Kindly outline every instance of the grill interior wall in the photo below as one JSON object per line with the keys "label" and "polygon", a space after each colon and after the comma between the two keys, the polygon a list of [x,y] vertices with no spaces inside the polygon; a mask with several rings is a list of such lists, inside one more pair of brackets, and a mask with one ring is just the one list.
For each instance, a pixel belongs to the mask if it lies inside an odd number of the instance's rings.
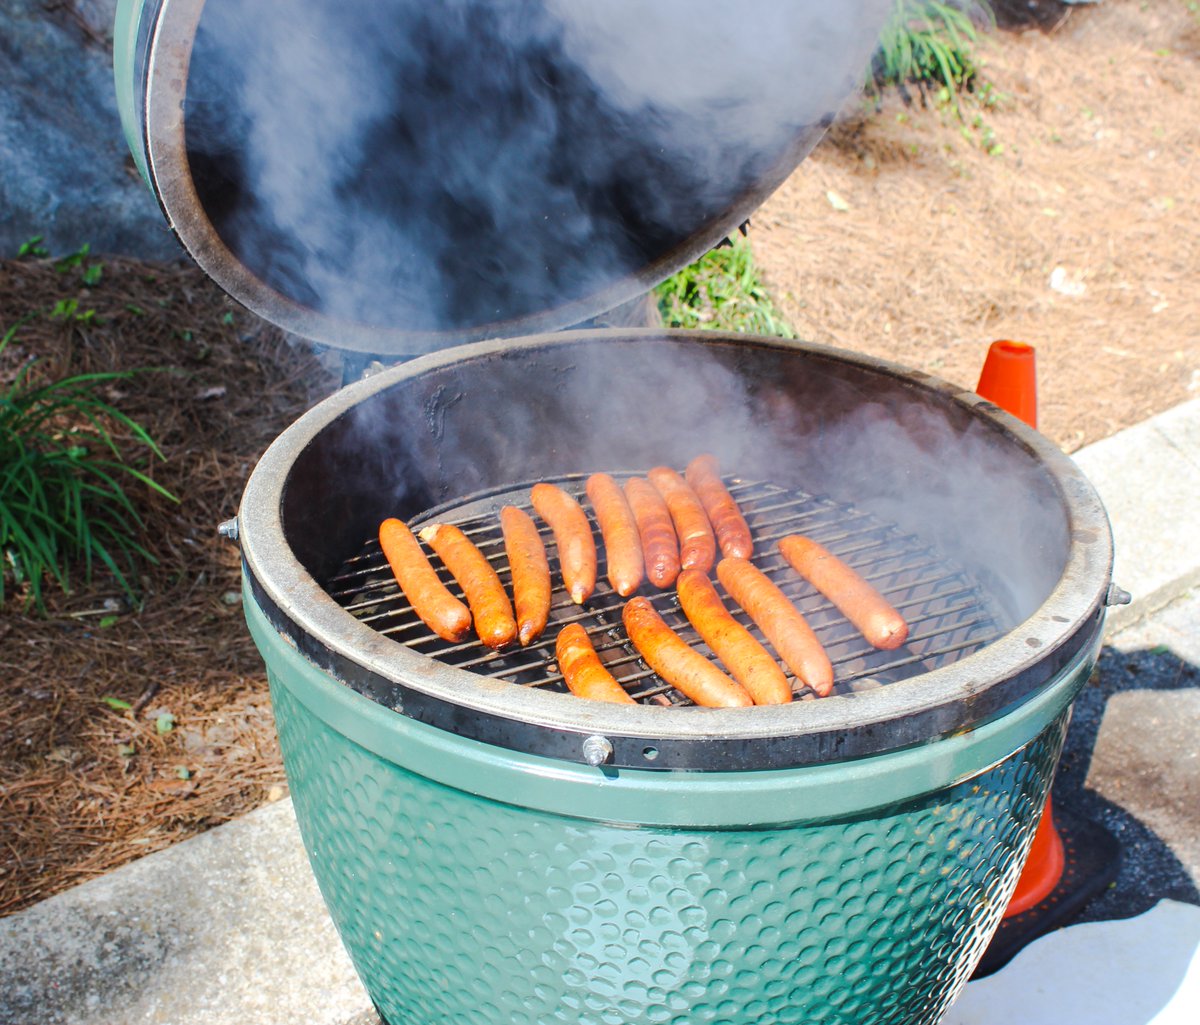
{"label": "grill interior wall", "polygon": [[920,387],[920,376],[896,377],[824,354],[741,341],[705,341],[608,332],[565,345],[519,346],[435,366],[360,401],[299,452],[288,477],[283,510],[284,533],[300,561],[318,581],[327,579],[389,515],[408,519],[439,503],[510,482],[593,470],[672,465],[681,468],[699,452],[712,451],[726,472],[847,501],[928,540],[987,583],[1007,620],[1020,621],[1043,600],[1063,573],[1069,528],[1052,479],[1033,455],[1004,438],[1000,429],[939,392]]}

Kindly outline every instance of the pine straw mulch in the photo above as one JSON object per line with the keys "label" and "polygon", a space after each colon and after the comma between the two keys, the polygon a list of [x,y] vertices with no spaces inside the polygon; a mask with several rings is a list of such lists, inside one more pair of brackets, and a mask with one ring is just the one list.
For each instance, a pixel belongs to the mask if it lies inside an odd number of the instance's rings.
{"label": "pine straw mulch", "polygon": [[[224,821],[286,793],[262,664],[242,621],[238,551],[215,532],[218,522],[235,514],[245,478],[267,444],[334,384],[316,358],[229,301],[201,272],[190,266],[157,266],[105,258],[99,286],[82,289],[77,273],[60,273],[49,260],[0,263],[0,333],[29,311],[48,310],[62,297],[77,296],[80,311],[96,310],[92,323],[34,318],[20,330],[5,362],[6,380],[20,358],[38,358],[47,376],[96,370],[159,368],[108,389],[108,397],[158,439],[167,461],[152,465],[153,477],[181,500],[177,506],[145,490],[137,496],[146,520],[145,541],[159,562],[142,570],[143,608],[133,611],[112,582],[99,579],[70,596],[50,595],[48,616],[27,615],[11,597],[0,616],[0,916]],[[130,703],[128,712],[109,707],[107,697]]]}
{"label": "pine straw mulch", "polygon": [[1108,0],[1099,7],[1073,8],[1053,33],[994,31],[981,38],[980,50],[994,105],[964,97],[961,121],[951,106],[903,104],[893,91],[878,111],[846,119],[756,214],[749,238],[771,295],[802,338],[890,359],[974,389],[989,341],[1006,337],[1031,343],[1038,353],[1040,429],[1068,453],[1200,394],[1200,215],[1200,15],[1178,0]]}

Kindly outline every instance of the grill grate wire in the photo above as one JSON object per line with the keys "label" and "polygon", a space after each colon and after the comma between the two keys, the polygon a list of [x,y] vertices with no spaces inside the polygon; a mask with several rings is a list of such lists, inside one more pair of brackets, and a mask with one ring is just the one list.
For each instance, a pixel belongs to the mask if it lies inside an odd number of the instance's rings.
{"label": "grill grate wire", "polygon": [[[751,529],[755,544],[754,562],[800,609],[825,647],[835,671],[834,695],[869,690],[948,665],[1002,636],[999,615],[979,582],[940,555],[929,543],[850,505],[770,483],[725,479]],[[549,620],[544,634],[529,646],[495,653],[472,636],[456,644],[438,638],[421,622],[398,587],[376,538],[369,539],[325,584],[327,592],[344,609],[375,630],[423,654],[462,669],[527,686],[567,692],[553,653],[558,630],[570,623],[583,624],[601,660],[637,702],[686,706],[692,703],[649,669],[625,635],[620,615],[625,601],[607,585],[604,544],[583,492],[586,475],[576,474],[553,481],[580,500],[589,513],[597,543],[598,571],[595,593],[584,606],[574,604],[563,589],[553,534],[533,512],[529,497],[532,482],[437,507],[409,520],[414,532],[429,522],[454,523],[482,550],[511,595],[511,579],[498,514],[501,505],[514,504],[533,515],[545,544],[554,586]],[[804,533],[831,550],[873,584],[905,617],[911,629],[907,644],[891,652],[874,649],[825,597],[793,570],[779,553],[775,542],[790,533]],[[673,590],[659,591],[645,583],[641,591],[683,639],[720,665],[683,614]],[[711,574],[729,612],[771,650],[760,631]],[[461,598],[463,592],[434,555],[430,560],[451,592]],[[796,700],[815,699],[814,693],[788,673]],[[612,474],[619,480],[635,475],[627,472]]]}

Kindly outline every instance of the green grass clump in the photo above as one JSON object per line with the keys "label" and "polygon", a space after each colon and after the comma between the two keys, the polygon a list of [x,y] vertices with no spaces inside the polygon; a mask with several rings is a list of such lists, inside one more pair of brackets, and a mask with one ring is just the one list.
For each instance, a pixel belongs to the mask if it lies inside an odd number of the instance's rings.
{"label": "green grass clump", "polygon": [[[125,487],[134,481],[173,501],[173,496],[125,459],[121,446],[131,441],[144,446],[156,457],[163,458],[159,447],[142,427],[100,396],[101,387],[133,376],[132,372],[86,373],[43,382],[35,377],[36,359],[24,363],[0,394],[0,604],[13,586],[24,590],[26,607],[44,608],[44,585],[49,580],[69,594],[73,575],[81,571],[84,582],[90,582],[97,565],[105,566],[128,597],[136,598],[130,575],[140,558],[152,562],[154,557],[139,540],[144,522]],[[16,324],[0,338],[0,358],[4,355],[21,324]]]}
{"label": "green grass clump", "polygon": [[700,328],[794,338],[795,333],[775,305],[759,278],[748,242],[740,235],[733,237],[730,245],[714,249],[658,286],[655,291],[659,310],[665,326],[679,328]]}
{"label": "green grass clump", "polygon": [[[915,84],[922,93],[926,86],[944,87],[954,92],[971,89],[980,73],[975,54],[978,32],[971,15],[962,5],[931,0],[894,0],[893,12],[883,30],[872,62],[867,90],[877,95],[889,84],[904,90],[907,84]],[[990,20],[992,11],[985,3],[976,2],[972,6]]]}

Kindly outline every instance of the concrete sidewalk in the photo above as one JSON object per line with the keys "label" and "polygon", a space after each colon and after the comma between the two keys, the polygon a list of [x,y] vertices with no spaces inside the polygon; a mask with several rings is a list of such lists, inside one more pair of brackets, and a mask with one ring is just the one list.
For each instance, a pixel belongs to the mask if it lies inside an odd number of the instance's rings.
{"label": "concrete sidewalk", "polygon": [[[1102,823],[1122,840],[1123,866],[1116,886],[1085,909],[1086,936],[1068,929],[1039,941],[995,976],[971,984],[945,1025],[1088,1021],[1144,1025],[1143,1007],[1169,1007],[1160,997],[1182,996],[1196,981],[1195,949],[1200,943],[1200,831],[1194,795],[1200,791],[1196,738],[1200,736],[1200,597],[1188,590],[1200,581],[1200,401],[1192,401],[1077,454],[1076,459],[1101,493],[1113,522],[1118,554],[1114,581],[1134,594],[1132,605],[1112,610],[1109,635],[1097,677],[1079,698],[1055,792],[1056,804]],[[308,867],[289,800],[285,800],[0,920],[0,1025],[226,1025],[364,1025],[378,1021],[332,927]],[[1108,1017],[1079,1016],[1060,1003],[1055,1015],[1037,1014],[1018,999],[1040,985],[1049,993],[1076,993],[1062,985],[1063,976],[1102,949],[1135,950],[1148,936],[1157,946],[1153,956],[1173,969],[1146,974],[1132,963],[1121,988],[1130,996],[1125,1005],[1094,986],[1092,1004]],[[1142,915],[1136,926],[1106,920]]]}
{"label": "concrete sidewalk", "polygon": [[1099,492],[1112,522],[1115,549],[1114,582],[1132,594],[1133,603],[1109,609],[1108,626],[1110,632],[1142,619],[1200,583],[1200,399],[1192,400],[1076,453],[1074,459]]}

